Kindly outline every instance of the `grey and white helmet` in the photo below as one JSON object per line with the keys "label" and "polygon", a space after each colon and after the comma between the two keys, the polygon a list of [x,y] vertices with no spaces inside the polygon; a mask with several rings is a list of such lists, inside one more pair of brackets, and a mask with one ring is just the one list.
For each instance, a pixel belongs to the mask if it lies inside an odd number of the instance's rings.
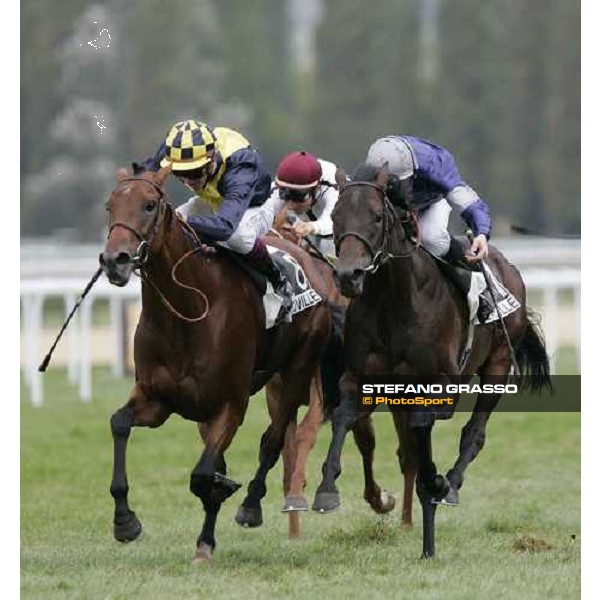
{"label": "grey and white helmet", "polygon": [[401,138],[397,136],[387,136],[377,140],[370,146],[365,163],[369,165],[380,168],[387,162],[389,172],[395,175],[401,180],[405,179],[413,175],[414,171],[414,165],[412,153],[406,142]]}

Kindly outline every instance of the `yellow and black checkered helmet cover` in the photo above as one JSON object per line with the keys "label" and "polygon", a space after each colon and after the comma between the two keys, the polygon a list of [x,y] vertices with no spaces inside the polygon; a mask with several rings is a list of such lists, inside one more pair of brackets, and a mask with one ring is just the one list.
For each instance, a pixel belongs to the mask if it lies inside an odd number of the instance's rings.
{"label": "yellow and black checkered helmet cover", "polygon": [[216,139],[212,130],[204,123],[194,120],[186,120],[177,123],[172,127],[165,141],[166,151],[166,156],[161,162],[162,167],[170,165],[174,171],[185,171],[199,168],[210,162],[214,154]]}

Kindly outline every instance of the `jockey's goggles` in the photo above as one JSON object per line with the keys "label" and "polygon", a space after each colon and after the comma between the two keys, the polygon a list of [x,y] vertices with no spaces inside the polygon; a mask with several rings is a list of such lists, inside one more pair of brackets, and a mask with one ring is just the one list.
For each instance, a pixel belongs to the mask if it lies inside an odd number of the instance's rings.
{"label": "jockey's goggles", "polygon": [[295,189],[287,188],[283,187],[279,189],[279,196],[283,201],[300,202],[304,202],[311,198],[312,198],[314,189],[307,190]]}
{"label": "jockey's goggles", "polygon": [[183,171],[179,170],[175,171],[172,171],[172,173],[175,177],[179,179],[193,182],[194,181],[198,181],[202,179],[206,175],[207,171],[207,166],[203,166],[192,170]]}

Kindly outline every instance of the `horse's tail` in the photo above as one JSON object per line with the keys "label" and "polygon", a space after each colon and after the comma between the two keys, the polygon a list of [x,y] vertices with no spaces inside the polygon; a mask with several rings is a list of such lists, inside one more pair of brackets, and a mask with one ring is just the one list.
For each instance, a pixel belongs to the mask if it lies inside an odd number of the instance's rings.
{"label": "horse's tail", "polygon": [[328,344],[324,352],[320,367],[324,401],[323,411],[325,419],[330,419],[335,408],[340,403],[339,382],[344,371],[343,332],[345,317],[345,308],[339,305],[331,304],[332,314],[332,319],[331,332]]}
{"label": "horse's tail", "polygon": [[529,308],[527,308],[527,325],[525,334],[516,350],[516,357],[521,375],[525,377],[525,382],[521,388],[522,390],[540,391],[545,387],[551,392],[553,388],[550,373],[550,365],[544,338],[540,325],[540,319],[539,315]]}

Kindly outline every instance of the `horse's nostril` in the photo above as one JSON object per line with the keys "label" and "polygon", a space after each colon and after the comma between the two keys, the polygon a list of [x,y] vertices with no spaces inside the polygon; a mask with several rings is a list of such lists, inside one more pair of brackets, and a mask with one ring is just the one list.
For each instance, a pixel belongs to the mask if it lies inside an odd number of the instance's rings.
{"label": "horse's nostril", "polygon": [[127,252],[120,252],[117,256],[115,260],[116,264],[123,265],[127,264],[132,261],[131,260],[131,255]]}

